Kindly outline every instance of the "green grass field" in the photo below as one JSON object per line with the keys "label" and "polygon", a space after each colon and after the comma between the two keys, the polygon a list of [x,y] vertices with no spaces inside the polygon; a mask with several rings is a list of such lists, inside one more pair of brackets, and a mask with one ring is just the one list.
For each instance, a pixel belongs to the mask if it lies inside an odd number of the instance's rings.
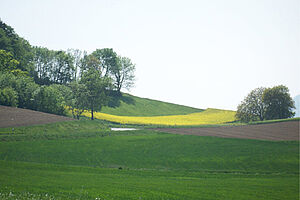
{"label": "green grass field", "polygon": [[62,123],[16,128],[12,134],[9,129],[0,129],[0,199],[279,199],[299,199],[299,141],[279,142],[232,139],[183,135],[175,135],[155,132],[151,130],[143,130],[119,132],[112,132],[108,130],[109,124],[101,124],[97,121],[76,121]]}
{"label": "green grass field", "polygon": [[114,104],[111,107],[107,106],[103,107],[101,110],[102,113],[121,116],[157,116],[178,115],[182,115],[194,113],[203,111],[202,109],[194,108],[186,106],[169,103],[150,99],[137,97],[129,94],[123,93],[123,96],[119,99],[119,103]]}

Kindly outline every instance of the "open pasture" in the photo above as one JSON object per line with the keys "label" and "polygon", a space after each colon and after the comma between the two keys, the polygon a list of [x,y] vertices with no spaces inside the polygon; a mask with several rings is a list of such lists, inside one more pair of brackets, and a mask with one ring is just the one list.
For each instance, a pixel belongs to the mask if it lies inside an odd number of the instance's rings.
{"label": "open pasture", "polygon": [[[299,199],[299,141],[265,141],[228,138],[206,137],[162,133],[151,130],[144,130],[112,132],[105,128],[98,127],[97,131],[87,131],[81,130],[100,122],[83,121],[80,125],[73,122],[60,122],[58,128],[50,124],[23,128],[16,128],[16,134],[0,135],[0,199],[126,199],[283,199]],[[37,130],[48,130],[42,133]],[[4,131],[8,129],[0,129]]]}

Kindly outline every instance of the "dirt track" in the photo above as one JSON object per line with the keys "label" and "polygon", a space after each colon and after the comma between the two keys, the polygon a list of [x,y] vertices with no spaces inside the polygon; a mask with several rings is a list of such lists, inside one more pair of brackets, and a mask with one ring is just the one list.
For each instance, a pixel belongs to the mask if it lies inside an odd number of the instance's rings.
{"label": "dirt track", "polygon": [[160,128],[154,129],[159,131],[164,132],[179,134],[195,135],[204,136],[212,136],[228,138],[239,138],[248,139],[271,140],[275,141],[292,140],[299,140],[299,125],[300,121],[290,121],[286,122],[282,122],[266,124],[255,125],[235,126],[218,127],[202,128]]}
{"label": "dirt track", "polygon": [[6,127],[13,127],[22,126],[33,125],[50,123],[62,121],[73,120],[72,118],[45,113],[31,110],[18,108],[3,106],[0,105],[0,126],[1,128]]}

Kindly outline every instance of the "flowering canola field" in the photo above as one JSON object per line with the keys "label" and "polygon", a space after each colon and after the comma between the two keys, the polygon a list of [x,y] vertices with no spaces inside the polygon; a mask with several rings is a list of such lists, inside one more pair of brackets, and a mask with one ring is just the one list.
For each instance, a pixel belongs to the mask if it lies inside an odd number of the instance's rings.
{"label": "flowering canola field", "polygon": [[[215,124],[220,124],[228,122],[231,122],[235,120],[235,111],[223,110],[209,108],[201,112],[184,115],[157,116],[147,117],[122,116],[108,114],[97,112],[93,113],[95,118],[122,124],[140,124],[163,125],[192,125]],[[91,117],[91,114],[87,111],[83,113],[84,116]]]}

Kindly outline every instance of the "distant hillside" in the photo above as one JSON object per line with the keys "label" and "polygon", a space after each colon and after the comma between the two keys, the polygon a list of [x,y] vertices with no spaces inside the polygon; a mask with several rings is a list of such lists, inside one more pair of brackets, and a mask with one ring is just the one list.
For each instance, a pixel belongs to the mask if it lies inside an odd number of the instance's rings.
{"label": "distant hillside", "polygon": [[176,115],[180,115],[193,113],[197,112],[201,112],[204,110],[185,106],[179,105],[160,101],[143,98],[138,97],[127,94],[123,94],[123,96],[118,100],[120,101],[111,102],[109,105],[113,107],[109,107],[107,106],[102,108],[101,112],[103,113],[122,116],[157,116]]}
{"label": "distant hillside", "polygon": [[295,108],[296,106],[295,112],[295,114],[296,112],[295,117],[300,117],[300,95],[297,95],[296,98],[295,96],[293,100],[295,101]]}

